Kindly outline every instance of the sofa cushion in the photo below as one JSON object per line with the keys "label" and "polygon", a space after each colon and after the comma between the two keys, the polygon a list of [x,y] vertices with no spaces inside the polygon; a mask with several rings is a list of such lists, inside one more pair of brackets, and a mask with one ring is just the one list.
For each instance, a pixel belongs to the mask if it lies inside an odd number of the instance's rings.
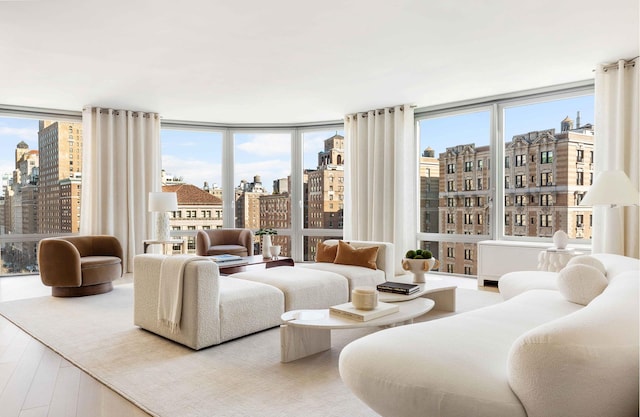
{"label": "sofa cushion", "polygon": [[583,305],[587,305],[596,297],[601,294],[607,286],[608,282],[602,272],[595,267],[585,264],[574,264],[564,268],[558,273],[557,284],[559,290],[568,301]]}
{"label": "sofa cushion", "polygon": [[295,265],[301,267],[337,273],[347,279],[350,291],[354,288],[360,286],[375,286],[385,281],[385,273],[381,270],[373,270],[369,268],[358,266],[337,264],[333,263],[301,263]]}
{"label": "sofa cushion", "polygon": [[315,262],[324,262],[333,263],[337,255],[338,245],[329,245],[322,242],[318,242],[316,253]]}
{"label": "sofa cushion", "polygon": [[637,270],[621,274],[607,286],[603,293],[585,307],[574,313],[537,327],[519,337],[512,346],[508,359],[509,383],[522,402],[529,417],[546,416],[550,415],[591,417],[604,416],[638,416],[639,388],[638,374],[639,366],[639,280]]}
{"label": "sofa cushion", "polygon": [[526,291],[534,289],[545,289],[558,290],[557,279],[558,273],[547,271],[517,271],[507,273],[500,277],[498,283],[499,291],[503,299],[507,300]]}
{"label": "sofa cushion", "polygon": [[248,252],[246,247],[239,245],[233,245],[227,244],[229,245],[217,245],[209,247],[206,254],[209,256],[225,254],[235,255],[245,257],[243,256],[247,256]]}
{"label": "sofa cushion", "polygon": [[376,261],[378,252],[378,246],[355,248],[343,241],[339,241],[336,256],[334,263],[338,264],[360,266],[372,269],[377,269]]}
{"label": "sofa cushion", "polygon": [[284,313],[284,295],[280,290],[270,285],[233,278],[225,276],[219,276],[219,297],[220,341],[226,341],[272,327],[278,326],[281,322],[280,316]]}
{"label": "sofa cushion", "polygon": [[294,266],[281,266],[262,270],[253,270],[231,274],[229,278],[246,280],[270,285],[279,289],[284,295],[284,307],[285,311],[300,309],[322,309],[348,301],[349,294],[347,279],[341,275],[327,271],[316,270]]}
{"label": "sofa cushion", "polygon": [[86,256],[80,258],[81,269],[88,268],[99,267],[107,265],[117,264],[121,264],[121,259],[117,257],[111,256]]}
{"label": "sofa cushion", "polygon": [[595,258],[602,262],[606,269],[606,276],[608,281],[611,282],[615,277],[628,271],[640,271],[640,259],[620,255],[614,254],[597,253],[592,255]]}
{"label": "sofa cushion", "polygon": [[572,258],[568,261],[566,266],[577,265],[587,265],[595,268],[599,271],[606,277],[607,273],[605,266],[601,261],[594,257],[589,255],[581,255]]}

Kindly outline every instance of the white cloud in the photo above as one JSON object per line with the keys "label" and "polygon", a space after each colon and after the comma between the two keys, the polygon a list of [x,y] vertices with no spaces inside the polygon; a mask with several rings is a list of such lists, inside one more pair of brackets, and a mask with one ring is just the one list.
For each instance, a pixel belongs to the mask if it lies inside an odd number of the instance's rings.
{"label": "white cloud", "polygon": [[269,155],[289,155],[291,151],[291,139],[289,134],[274,134],[243,134],[238,136],[236,150],[240,153],[244,152],[252,154]]}
{"label": "white cloud", "polygon": [[12,140],[16,142],[15,145],[22,140],[29,144],[32,149],[37,149],[38,138],[37,129],[23,128],[18,128],[6,126],[0,126],[0,139],[5,140]]}
{"label": "white cloud", "polygon": [[183,177],[185,182],[201,188],[206,180],[211,187],[214,183],[221,185],[221,168],[220,164],[215,164],[208,161],[191,158],[181,158],[170,155],[162,155],[162,168],[169,174],[179,177]]}

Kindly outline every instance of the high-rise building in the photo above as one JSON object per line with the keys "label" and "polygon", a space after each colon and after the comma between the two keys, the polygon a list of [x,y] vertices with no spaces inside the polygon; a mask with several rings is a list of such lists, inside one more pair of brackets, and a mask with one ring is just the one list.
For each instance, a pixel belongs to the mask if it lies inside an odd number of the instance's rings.
{"label": "high-rise building", "polygon": [[235,224],[238,228],[258,229],[262,227],[260,223],[260,197],[268,194],[263,186],[259,175],[255,175],[252,183],[243,179],[240,184],[235,190],[235,211],[236,215]]}
{"label": "high-rise building", "polygon": [[[318,164],[316,170],[306,170],[307,183],[305,192],[306,198],[305,227],[313,229],[343,229],[344,201],[344,137],[336,134],[324,140],[324,150],[318,153]],[[323,241],[324,237],[309,237],[305,246],[305,259],[315,260],[315,252],[318,241]]]}
{"label": "high-rise building", "polygon": [[[5,214],[4,221],[4,233],[21,234],[37,234],[38,180],[39,150],[31,150],[25,142],[21,141],[16,145],[15,154],[15,167],[10,178],[8,178],[4,187],[3,213]],[[7,264],[11,264],[11,272],[23,272],[36,270],[36,252],[37,242],[29,241],[18,241],[5,244],[3,248],[5,254],[3,258]]]}
{"label": "high-rise building", "polygon": [[[561,123],[561,133],[551,129],[516,135],[505,146],[504,177],[505,190],[504,213],[505,235],[537,237],[551,237],[556,230],[565,230],[570,238],[591,238],[591,208],[578,205],[588,189],[593,177],[593,125],[586,125],[573,128],[573,121],[567,117]],[[449,147],[440,156],[440,175],[439,232],[449,234],[490,235],[489,200],[491,195],[490,172],[490,150],[488,146],[476,147],[474,143]],[[477,270],[476,243],[444,242],[439,246],[440,271],[475,275]]]}
{"label": "high-rise building", "polygon": [[[79,223],[73,218],[75,210],[79,213],[80,198],[79,200],[80,186],[73,186],[74,180],[79,180],[82,170],[82,124],[67,122],[40,120],[39,125],[38,137],[39,159],[40,157],[38,204],[38,233],[75,233],[79,231]],[[77,193],[78,195],[64,196],[68,204],[77,202],[77,206],[63,212],[63,206],[62,183],[65,179],[65,192]]]}
{"label": "high-rise building", "polygon": [[[420,218],[419,231],[427,233],[438,233],[439,229],[438,215],[439,213],[439,194],[440,172],[440,165],[438,160],[435,156],[435,152],[432,148],[428,147],[423,152],[419,159],[419,165],[420,187],[421,191],[420,196]],[[421,249],[427,249],[437,255],[438,251],[438,242],[425,242]]]}
{"label": "high-rise building", "polygon": [[308,228],[333,229],[342,229],[343,225],[344,190],[344,137],[337,134],[324,140],[324,151],[318,153],[318,165],[316,170],[307,170],[308,181],[309,217]]}
{"label": "high-rise building", "polygon": [[[273,181],[274,182],[274,194],[266,194],[259,197],[260,217],[260,228],[285,229],[290,228],[291,222],[291,201],[289,192],[284,190],[288,190],[288,184],[290,181],[290,177]],[[291,252],[289,236],[279,236],[277,235],[272,237],[272,244],[281,246],[281,254],[288,256]],[[277,194],[275,190],[276,184],[279,187]]]}

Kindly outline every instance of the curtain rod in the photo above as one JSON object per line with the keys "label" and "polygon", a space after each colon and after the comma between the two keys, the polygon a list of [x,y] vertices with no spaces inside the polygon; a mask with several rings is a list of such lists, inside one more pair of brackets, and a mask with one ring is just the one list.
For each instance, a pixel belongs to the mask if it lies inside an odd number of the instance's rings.
{"label": "curtain rod", "polygon": [[[608,64],[604,64],[601,69],[606,72],[610,69],[613,69],[618,67],[619,65],[619,61],[624,61],[624,68],[634,67],[635,66],[637,61],[640,56],[636,56],[636,57],[629,59],[622,59],[616,62]],[[597,71],[594,68],[593,72]]]}
{"label": "curtain rod", "polygon": [[[377,112],[377,115],[385,114],[383,113],[388,110],[390,114],[395,112],[395,107],[390,107],[388,108],[380,109],[376,109],[363,112],[359,112],[353,113],[347,116],[355,116],[359,114],[361,115],[361,117],[365,118],[367,117],[369,112],[374,111],[372,112]],[[410,108],[415,108],[418,106],[414,105],[404,105],[400,106],[400,111],[404,111],[405,106],[407,106]]]}

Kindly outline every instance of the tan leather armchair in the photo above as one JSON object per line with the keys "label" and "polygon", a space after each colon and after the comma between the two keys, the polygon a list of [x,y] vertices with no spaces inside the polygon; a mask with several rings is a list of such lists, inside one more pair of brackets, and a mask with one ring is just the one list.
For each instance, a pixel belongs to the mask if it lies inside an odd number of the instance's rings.
{"label": "tan leather armchair", "polygon": [[38,249],[38,261],[41,279],[44,285],[52,287],[52,295],[58,297],[67,297],[100,294],[113,290],[112,281],[122,276],[122,266],[123,250],[117,238],[105,235],[95,235],[93,236],[80,236],[45,238],[40,241]]}
{"label": "tan leather armchair", "polygon": [[226,229],[212,229],[198,230],[196,238],[196,254],[200,256],[209,256],[223,254],[229,254],[241,256],[251,256],[254,254],[253,243],[254,237],[253,232],[249,229]]}

